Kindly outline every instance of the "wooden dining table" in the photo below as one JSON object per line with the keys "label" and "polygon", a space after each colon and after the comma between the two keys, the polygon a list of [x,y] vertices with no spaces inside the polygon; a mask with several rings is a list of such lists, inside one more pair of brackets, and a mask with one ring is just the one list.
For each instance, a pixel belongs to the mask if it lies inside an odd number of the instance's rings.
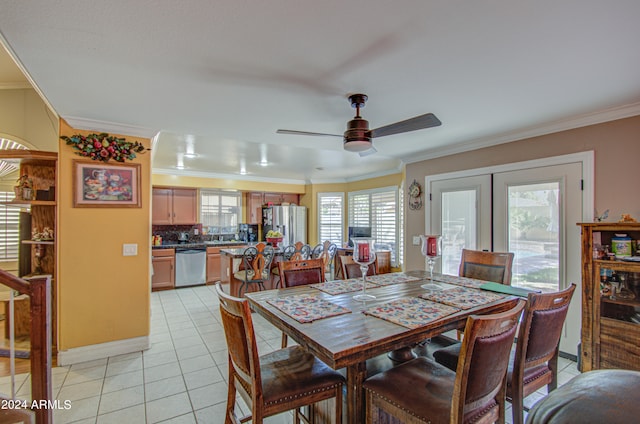
{"label": "wooden dining table", "polygon": [[[428,291],[421,287],[428,279],[428,275],[420,270],[403,274],[413,276],[416,280],[366,289],[368,293],[375,295],[376,299],[364,302],[353,300],[354,292],[330,294],[310,286],[300,286],[289,288],[249,293],[245,294],[253,310],[333,369],[346,369],[347,390],[346,405],[348,424],[358,424],[364,421],[364,396],[362,384],[367,375],[366,361],[379,355],[409,347],[450,330],[464,327],[467,317],[473,314],[481,315],[501,312],[512,308],[517,301],[517,297],[506,295],[500,299],[467,309],[463,309],[414,328],[410,328],[364,313],[365,309],[381,305],[400,299],[417,297]],[[295,296],[307,296],[325,300],[335,305],[348,309],[350,312],[302,323],[269,302],[277,302]],[[438,277],[434,273],[434,281]]]}

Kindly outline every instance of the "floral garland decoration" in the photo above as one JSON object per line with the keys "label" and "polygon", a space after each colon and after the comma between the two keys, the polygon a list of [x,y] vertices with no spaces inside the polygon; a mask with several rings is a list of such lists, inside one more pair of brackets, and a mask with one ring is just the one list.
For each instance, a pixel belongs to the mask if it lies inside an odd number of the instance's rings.
{"label": "floral garland decoration", "polygon": [[96,133],[85,136],[77,134],[70,137],[66,136],[59,137],[66,141],[66,145],[71,145],[74,149],[78,150],[77,155],[104,162],[108,162],[112,159],[118,162],[125,162],[125,160],[132,160],[136,157],[136,153],[143,153],[148,150],[143,144],[137,141],[133,142],[126,141],[125,138],[119,138],[105,133],[95,134]]}

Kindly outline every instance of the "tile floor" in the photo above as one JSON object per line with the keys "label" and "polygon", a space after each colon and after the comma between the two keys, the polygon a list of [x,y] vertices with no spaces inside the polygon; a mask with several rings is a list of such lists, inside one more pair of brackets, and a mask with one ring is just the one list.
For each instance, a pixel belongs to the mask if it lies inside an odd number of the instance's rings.
{"label": "tile floor", "polygon": [[[227,375],[226,344],[218,313],[218,303],[212,286],[198,287],[152,293],[151,346],[149,350],[52,369],[54,397],[60,401],[71,400],[71,409],[54,411],[55,424],[77,424],[200,423],[223,423],[226,405]],[[280,332],[255,314],[254,321],[261,355],[280,347]],[[578,374],[575,362],[560,359],[559,384],[563,384]],[[17,394],[19,398],[30,398],[30,383],[28,373],[15,376]],[[270,424],[289,423],[293,420],[289,412],[265,420]],[[525,398],[525,405],[530,406],[546,394],[546,388]],[[2,377],[0,381],[0,393],[11,393],[10,377]],[[506,420],[511,421],[511,406],[507,403]],[[242,403],[241,408],[246,411],[246,406]]]}

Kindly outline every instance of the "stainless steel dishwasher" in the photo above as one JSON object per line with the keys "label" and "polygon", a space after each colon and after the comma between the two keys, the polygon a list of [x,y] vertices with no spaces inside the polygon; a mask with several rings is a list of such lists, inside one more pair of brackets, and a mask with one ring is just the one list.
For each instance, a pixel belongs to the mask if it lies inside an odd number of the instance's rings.
{"label": "stainless steel dishwasher", "polygon": [[175,287],[182,287],[187,286],[202,285],[206,284],[206,249],[176,249],[176,256]]}

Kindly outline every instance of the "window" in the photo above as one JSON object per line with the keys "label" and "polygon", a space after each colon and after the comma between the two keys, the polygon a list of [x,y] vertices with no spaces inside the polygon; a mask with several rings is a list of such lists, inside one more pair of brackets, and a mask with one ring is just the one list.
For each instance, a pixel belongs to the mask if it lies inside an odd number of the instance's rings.
{"label": "window", "polygon": [[343,213],[344,193],[318,193],[318,239],[319,243],[329,240],[333,243],[340,247],[343,243]]}
{"label": "window", "polygon": [[398,220],[401,218],[398,210],[398,193],[399,191],[397,187],[387,187],[378,189],[368,190],[349,193],[349,226],[366,227],[371,227],[372,233],[372,237],[376,239],[376,246],[388,248],[391,250],[391,261],[393,266],[398,266],[399,260],[400,242],[399,227]]}
{"label": "window", "polygon": [[207,228],[209,234],[233,234],[237,233],[239,220],[241,216],[241,196],[239,192],[232,192],[209,190],[201,190],[200,200],[201,220],[202,225]]}
{"label": "window", "polygon": [[[0,206],[0,261],[14,261],[18,259],[19,237],[19,223],[20,209],[15,207],[9,207],[2,205],[4,206]],[[0,201],[4,202],[13,200],[15,196],[13,192],[0,192]]]}

